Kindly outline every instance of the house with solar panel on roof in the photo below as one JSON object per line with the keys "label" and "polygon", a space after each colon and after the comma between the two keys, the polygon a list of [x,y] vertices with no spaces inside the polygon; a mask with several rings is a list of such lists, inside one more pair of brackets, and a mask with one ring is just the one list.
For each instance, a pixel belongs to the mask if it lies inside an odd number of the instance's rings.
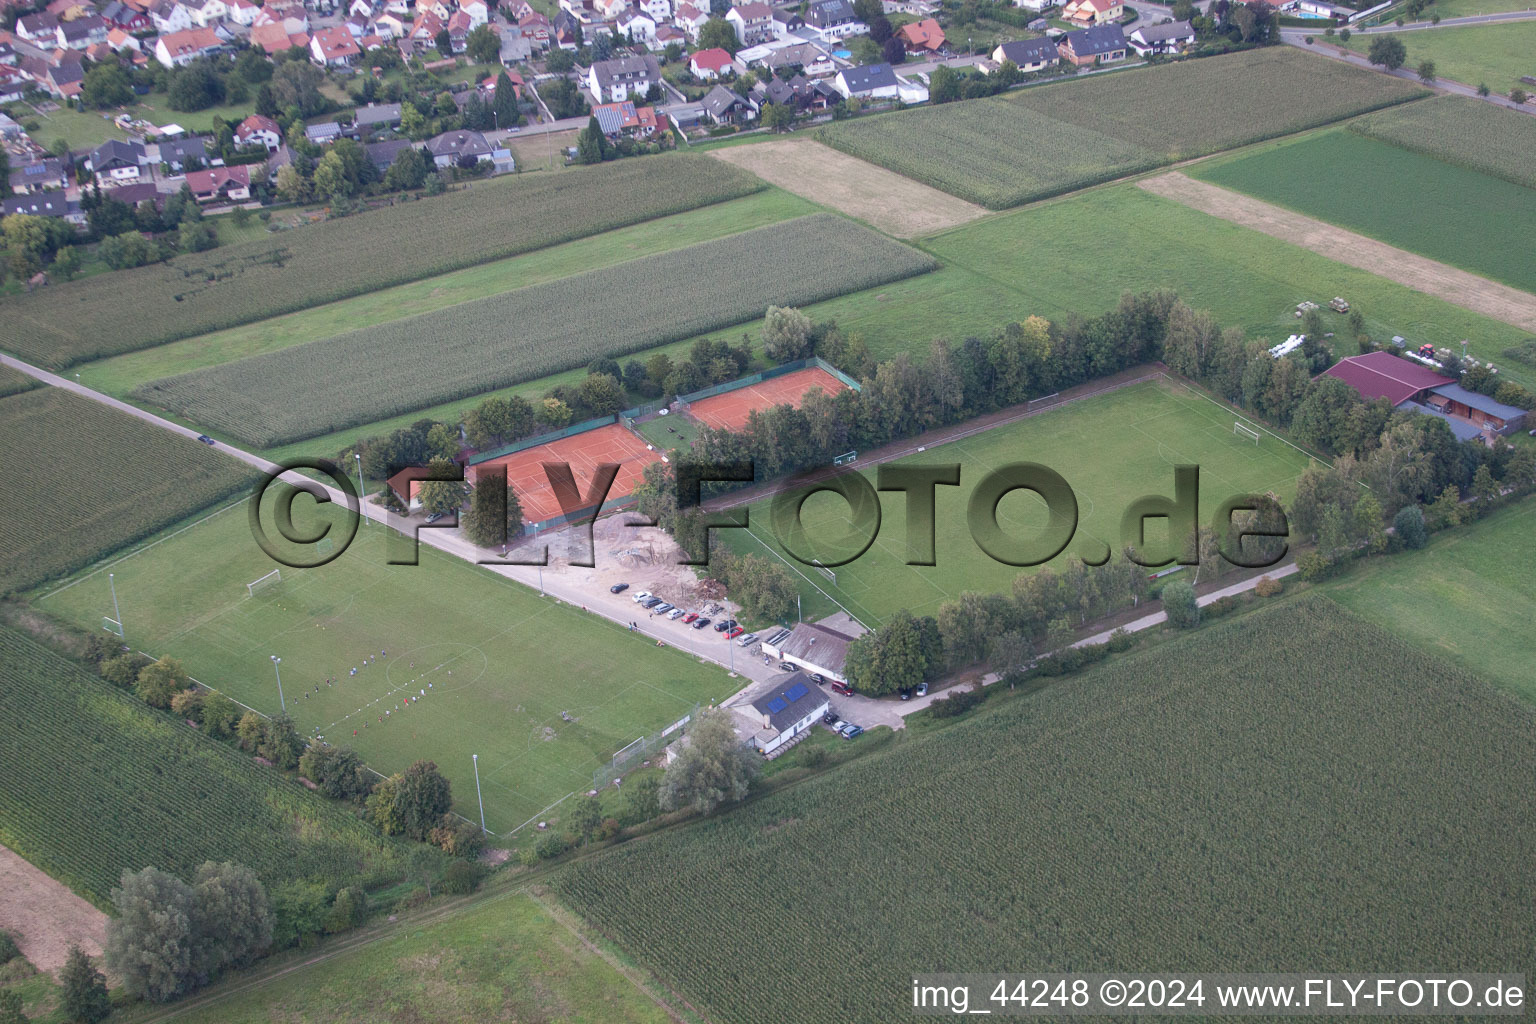
{"label": "house with solar panel on roof", "polygon": [[752,745],[766,757],[774,757],[804,737],[829,709],[829,700],[807,675],[798,671],[781,681],[776,681],[774,686],[751,703],[762,727],[751,739]]}

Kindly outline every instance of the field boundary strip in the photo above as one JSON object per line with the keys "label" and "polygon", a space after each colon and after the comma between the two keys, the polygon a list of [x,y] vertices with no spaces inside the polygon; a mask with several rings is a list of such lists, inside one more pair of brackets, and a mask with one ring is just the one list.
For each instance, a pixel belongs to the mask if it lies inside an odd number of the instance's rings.
{"label": "field boundary strip", "polygon": [[1138,181],[1138,187],[1151,194],[1294,245],[1473,312],[1528,331],[1536,331],[1536,296],[1371,238],[1222,187],[1193,179],[1177,171]]}

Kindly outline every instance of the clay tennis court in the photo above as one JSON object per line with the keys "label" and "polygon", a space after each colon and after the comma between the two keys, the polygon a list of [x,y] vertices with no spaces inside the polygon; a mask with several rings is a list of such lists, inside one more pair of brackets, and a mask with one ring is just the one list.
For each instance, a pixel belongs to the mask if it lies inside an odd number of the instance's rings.
{"label": "clay tennis court", "polygon": [[646,443],[621,425],[611,424],[474,465],[471,471],[477,475],[492,466],[505,465],[509,483],[517,494],[521,503],[525,522],[535,524],[558,516],[563,513],[542,465],[548,462],[569,464],[576,484],[584,499],[598,464],[617,462],[621,467],[604,500],[610,501],[630,494],[641,481],[646,466],[661,459],[660,453],[647,448]]}
{"label": "clay tennis court", "polygon": [[711,428],[737,431],[746,426],[751,411],[768,409],[781,404],[798,407],[807,390],[818,389],[830,395],[846,389],[846,385],[834,375],[819,367],[809,367],[754,384],[690,403],[688,414]]}

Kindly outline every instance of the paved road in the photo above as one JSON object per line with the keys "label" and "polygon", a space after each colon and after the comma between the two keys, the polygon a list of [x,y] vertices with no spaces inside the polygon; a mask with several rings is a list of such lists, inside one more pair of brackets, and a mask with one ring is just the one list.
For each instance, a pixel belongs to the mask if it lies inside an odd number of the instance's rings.
{"label": "paved road", "polygon": [[[1391,72],[1370,63],[1364,55],[1344,50],[1318,33],[1303,29],[1283,28],[1282,41],[1293,46],[1365,69],[1411,81],[1418,82],[1416,73],[1412,69],[1402,68]],[[1440,77],[1428,87],[1446,93],[1467,96],[1536,117],[1536,104],[1519,105],[1496,93],[1480,98],[1475,87]],[[1311,45],[1306,42],[1307,36],[1314,37]]]}

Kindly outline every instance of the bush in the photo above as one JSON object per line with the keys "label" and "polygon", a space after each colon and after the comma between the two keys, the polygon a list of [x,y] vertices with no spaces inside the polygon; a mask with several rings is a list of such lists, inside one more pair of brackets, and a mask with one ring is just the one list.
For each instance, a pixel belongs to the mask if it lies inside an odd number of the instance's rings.
{"label": "bush", "polygon": [[548,859],[556,857],[564,853],[569,848],[569,844],[562,834],[551,832],[540,837],[534,847],[537,857],[541,859]]}
{"label": "bush", "polygon": [[1268,576],[1263,576],[1258,581],[1254,589],[1257,596],[1266,598],[1279,595],[1283,589],[1283,585],[1281,581]]}
{"label": "bush", "polygon": [[1218,618],[1236,611],[1242,603],[1240,598],[1235,595],[1229,595],[1210,603],[1200,611],[1204,617]]}
{"label": "bush", "polygon": [[476,861],[457,859],[450,863],[445,871],[441,885],[442,891],[451,894],[465,894],[475,891],[479,886],[485,874],[485,868]]}
{"label": "bush", "polygon": [[980,705],[987,698],[987,691],[978,685],[970,689],[955,691],[942,700],[936,700],[930,705],[929,712],[933,718],[945,718],[958,716]]}
{"label": "bush", "polygon": [[1427,543],[1428,532],[1422,508],[1415,504],[1405,505],[1394,517],[1393,525],[1396,536],[1406,548],[1413,549],[1421,548]]}
{"label": "bush", "polygon": [[12,936],[6,931],[0,930],[0,966],[20,956],[20,951]]}
{"label": "bush", "polygon": [[1113,631],[1106,645],[1111,652],[1122,653],[1131,649],[1136,643],[1136,636],[1122,627]]}
{"label": "bush", "polygon": [[1298,574],[1303,581],[1311,582],[1326,579],[1338,572],[1339,563],[1325,557],[1314,551],[1304,554],[1297,559]]}
{"label": "bush", "polygon": [[338,891],[325,924],[325,932],[332,934],[350,930],[359,926],[367,919],[367,896],[360,888],[347,887]]}
{"label": "bush", "polygon": [[813,746],[806,748],[800,752],[798,759],[801,765],[808,768],[817,768],[823,766],[829,758],[829,754],[825,747]]}
{"label": "bush", "polygon": [[1192,628],[1199,625],[1201,618],[1201,610],[1198,604],[1193,586],[1186,581],[1177,580],[1163,587],[1162,600],[1169,624],[1175,628],[1182,629]]}

